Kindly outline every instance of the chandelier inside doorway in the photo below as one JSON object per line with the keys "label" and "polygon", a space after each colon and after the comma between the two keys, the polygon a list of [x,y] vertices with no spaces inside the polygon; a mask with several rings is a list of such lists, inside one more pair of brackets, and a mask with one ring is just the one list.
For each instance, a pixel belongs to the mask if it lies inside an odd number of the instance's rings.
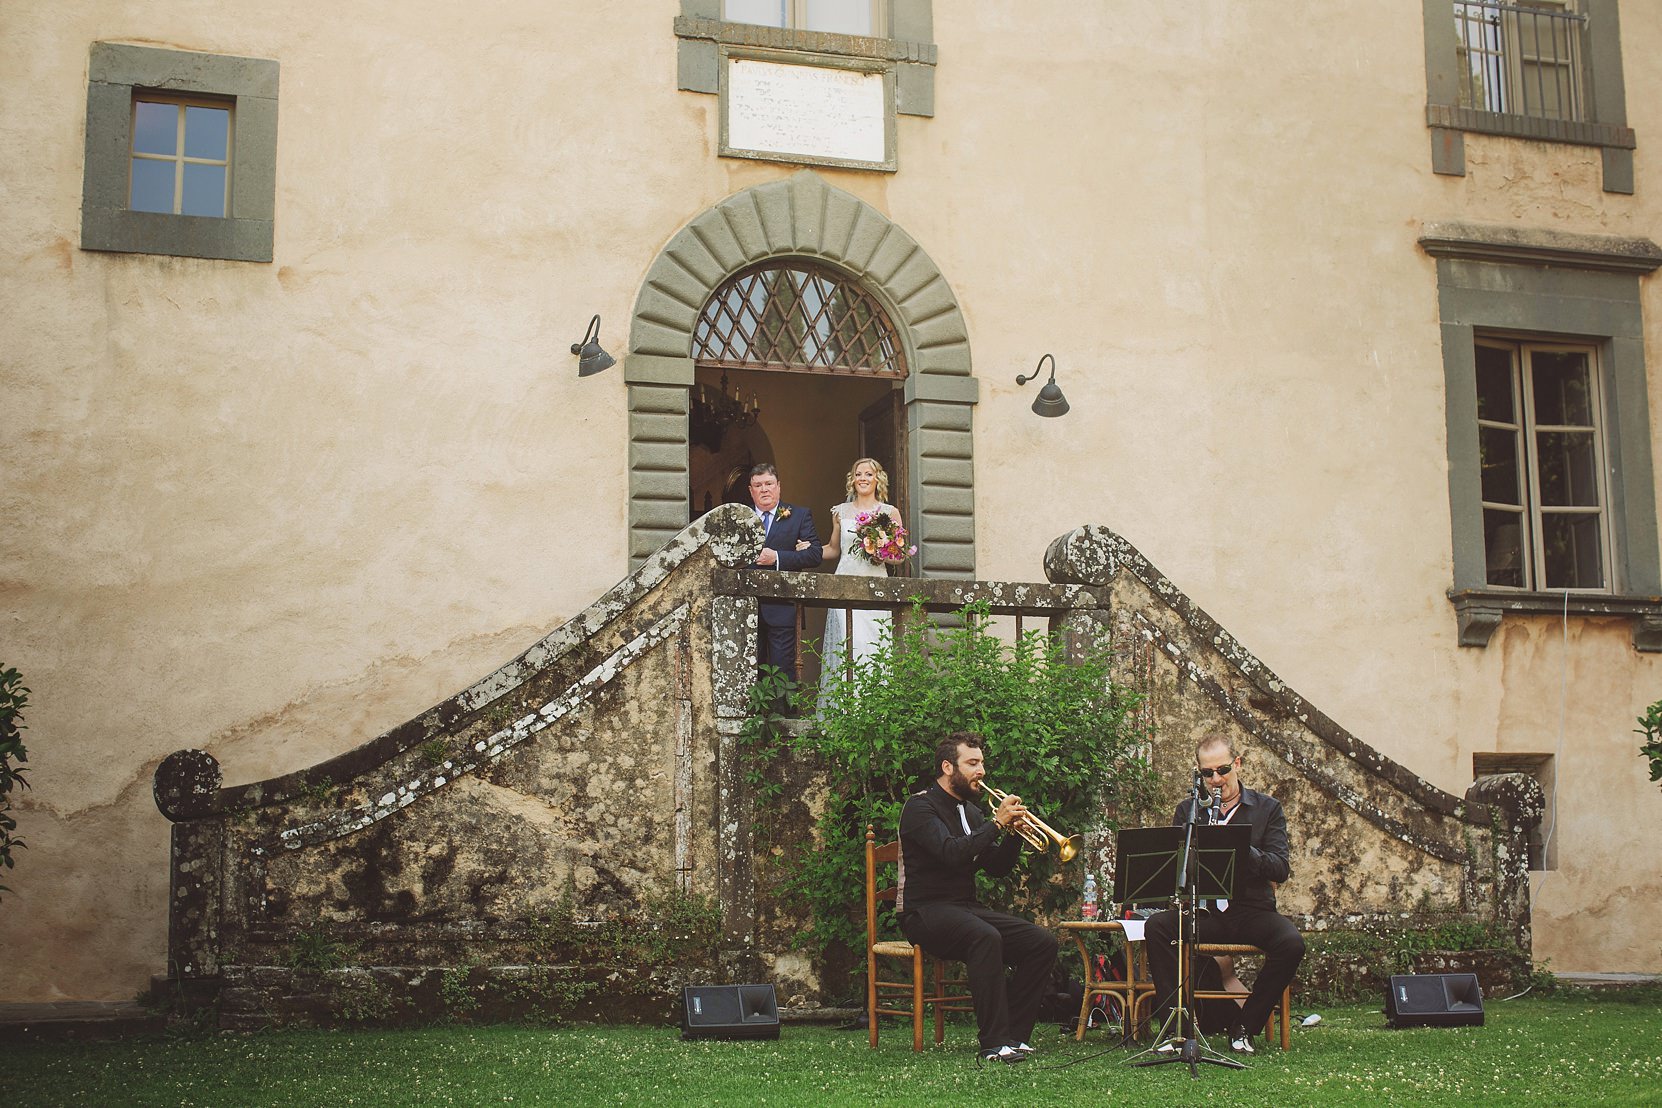
{"label": "chandelier inside doorway", "polygon": [[729,394],[728,374],[724,370],[717,388],[702,382],[695,385],[691,393],[689,438],[694,443],[704,446],[712,452],[720,452],[723,439],[729,430],[742,430],[755,424],[760,414],[760,403],[753,393],[747,399],[737,387]]}

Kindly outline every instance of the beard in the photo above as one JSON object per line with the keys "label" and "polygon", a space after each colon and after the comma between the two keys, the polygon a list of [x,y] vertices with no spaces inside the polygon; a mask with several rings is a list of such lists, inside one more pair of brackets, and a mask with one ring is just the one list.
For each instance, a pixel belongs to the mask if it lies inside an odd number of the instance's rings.
{"label": "beard", "polygon": [[968,778],[958,769],[954,766],[949,775],[947,784],[950,791],[959,798],[967,800],[975,797],[977,791]]}

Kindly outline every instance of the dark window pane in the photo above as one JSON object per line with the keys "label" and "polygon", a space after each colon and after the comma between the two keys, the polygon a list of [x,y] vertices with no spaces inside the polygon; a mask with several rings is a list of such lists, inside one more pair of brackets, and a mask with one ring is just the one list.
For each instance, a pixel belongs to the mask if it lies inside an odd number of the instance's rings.
{"label": "dark window pane", "polygon": [[1492,585],[1521,588],[1525,586],[1523,551],[1522,513],[1485,509],[1484,518],[1487,582]]}
{"label": "dark window pane", "polygon": [[191,106],[186,108],[185,137],[185,152],[186,157],[225,161],[227,156],[230,112],[226,109]]}
{"label": "dark window pane", "polygon": [[178,105],[139,101],[134,104],[133,147],[134,152],[167,155],[177,154]]}
{"label": "dark window pane", "polygon": [[225,215],[226,166],[191,164],[187,163],[184,167],[181,213],[186,215],[220,217]]}
{"label": "dark window pane", "polygon": [[1475,350],[1479,418],[1499,422],[1517,422],[1514,412],[1512,381],[1513,377],[1511,351],[1480,345]]}
{"label": "dark window pane", "polygon": [[1542,513],[1542,532],[1546,588],[1594,589],[1604,587],[1601,550],[1599,517],[1595,515]]}
{"label": "dark window pane", "polygon": [[1599,505],[1595,446],[1592,432],[1541,432],[1536,435],[1541,502],[1545,506],[1586,506],[1595,507]]}
{"label": "dark window pane", "polygon": [[138,211],[173,213],[174,188],[176,162],[134,158],[132,162],[131,186],[129,208]]}
{"label": "dark window pane", "polygon": [[1588,359],[1585,352],[1534,352],[1531,357],[1535,422],[1539,424],[1590,427],[1594,425]]}
{"label": "dark window pane", "polygon": [[1522,506],[1518,453],[1518,432],[1508,429],[1483,427],[1479,429],[1482,497],[1484,501]]}

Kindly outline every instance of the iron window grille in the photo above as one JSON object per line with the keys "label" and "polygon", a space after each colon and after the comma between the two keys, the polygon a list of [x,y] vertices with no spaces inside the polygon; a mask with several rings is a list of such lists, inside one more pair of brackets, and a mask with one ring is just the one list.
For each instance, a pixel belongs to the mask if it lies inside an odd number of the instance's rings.
{"label": "iron window grille", "polygon": [[1473,110],[1565,121],[1586,120],[1583,74],[1582,41],[1588,17],[1563,3],[1504,3],[1493,0],[1453,0],[1459,71],[1459,106]]}
{"label": "iron window grille", "polygon": [[693,357],[697,365],[727,369],[769,370],[896,378],[907,376],[902,345],[883,308],[866,290],[850,279],[826,267],[805,261],[769,262],[742,272],[718,288],[706,303],[694,328]]}

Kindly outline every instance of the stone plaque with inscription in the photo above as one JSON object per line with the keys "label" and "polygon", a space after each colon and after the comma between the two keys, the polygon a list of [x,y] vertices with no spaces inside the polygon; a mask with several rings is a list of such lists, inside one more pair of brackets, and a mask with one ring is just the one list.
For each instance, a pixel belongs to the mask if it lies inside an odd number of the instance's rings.
{"label": "stone plaque with inscription", "polygon": [[891,169],[889,93],[885,73],[731,57],[727,69],[723,154]]}

